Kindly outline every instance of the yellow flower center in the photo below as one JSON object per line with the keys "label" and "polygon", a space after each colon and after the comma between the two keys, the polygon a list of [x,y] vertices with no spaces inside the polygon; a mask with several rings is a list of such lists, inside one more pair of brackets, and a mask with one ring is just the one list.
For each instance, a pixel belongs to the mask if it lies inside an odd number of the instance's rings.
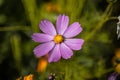
{"label": "yellow flower center", "polygon": [[62,35],[58,35],[60,34],[56,35],[54,38],[54,42],[57,44],[60,43],[64,40]]}

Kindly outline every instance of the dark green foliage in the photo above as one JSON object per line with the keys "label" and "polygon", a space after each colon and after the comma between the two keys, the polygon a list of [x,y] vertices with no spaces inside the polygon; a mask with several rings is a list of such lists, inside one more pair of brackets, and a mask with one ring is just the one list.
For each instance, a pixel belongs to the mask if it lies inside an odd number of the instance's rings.
{"label": "dark green foliage", "polygon": [[[107,78],[112,71],[114,71],[112,65],[111,61],[114,54],[113,54],[115,49],[120,47],[120,40],[117,40],[116,28],[116,24],[118,21],[117,17],[120,15],[120,0],[66,0],[0,0],[0,72],[0,80],[14,80],[19,77],[28,75],[29,73],[33,73],[35,77],[35,80],[48,80],[48,78],[50,74],[51,73],[55,74],[55,79],[58,80],[107,80]],[[38,44],[32,41],[31,39],[31,35],[35,32],[40,32],[39,27],[38,28],[39,22],[43,19],[48,19],[54,23],[55,24],[56,17],[60,14],[65,14],[69,16],[70,20],[70,25],[72,22],[79,21],[83,28],[83,32],[79,35],[76,37],[83,38],[85,41],[83,48],[79,51],[74,51],[74,55],[71,59],[67,60],[60,60],[60,62],[54,63],[49,63],[45,72],[41,73],[38,74],[36,70],[37,65],[37,61],[38,62],[33,53],[33,48]],[[53,5],[48,5],[51,4]]]}

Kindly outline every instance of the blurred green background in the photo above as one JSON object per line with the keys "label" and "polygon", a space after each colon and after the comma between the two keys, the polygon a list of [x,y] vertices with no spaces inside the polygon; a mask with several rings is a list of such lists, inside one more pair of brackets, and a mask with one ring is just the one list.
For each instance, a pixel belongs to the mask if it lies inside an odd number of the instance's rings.
{"label": "blurred green background", "polygon": [[[114,50],[118,49],[120,46],[120,41],[117,37],[116,31],[118,19],[117,18],[120,14],[120,0],[0,0],[0,80],[14,80],[21,76],[23,76],[27,75],[31,73],[35,75],[35,80],[48,80],[48,77],[50,73],[54,73],[56,78],[56,80],[107,80],[107,79],[110,73],[114,71],[111,61],[113,56],[114,56]],[[83,31],[80,35],[76,36],[85,40],[83,47],[80,51],[74,51],[74,55],[71,59],[67,60],[60,60],[60,62],[56,63],[48,63],[48,65],[45,71],[37,74],[36,67],[37,69],[38,59],[34,56],[33,52],[33,48],[39,44],[34,42],[31,39],[31,35],[35,32],[41,32],[38,27],[39,23],[42,19],[48,19],[55,24],[56,19],[59,14],[65,14],[69,16],[70,20],[70,24],[76,21],[80,22],[81,26],[82,24]]]}

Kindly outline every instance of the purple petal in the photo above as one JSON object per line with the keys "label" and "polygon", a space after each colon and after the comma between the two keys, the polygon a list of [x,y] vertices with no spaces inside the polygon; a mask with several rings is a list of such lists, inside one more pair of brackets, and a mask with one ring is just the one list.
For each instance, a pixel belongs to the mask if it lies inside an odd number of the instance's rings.
{"label": "purple petal", "polygon": [[62,34],[61,35],[64,33],[68,26],[69,21],[69,17],[64,15],[59,15],[56,22],[56,27],[58,34]]}
{"label": "purple petal", "polygon": [[68,59],[71,58],[71,57],[73,54],[72,50],[67,46],[63,43],[60,44],[60,49],[61,55],[64,59]]}
{"label": "purple petal", "polygon": [[119,74],[115,72],[111,74],[108,78],[108,80],[116,80],[116,79],[118,75]]}
{"label": "purple petal", "polygon": [[80,50],[84,42],[84,40],[82,39],[66,39],[64,43],[69,47],[74,50]]}
{"label": "purple petal", "polygon": [[47,42],[53,40],[54,37],[46,34],[36,33],[35,32],[32,36],[32,40],[36,42]]}
{"label": "purple petal", "polygon": [[35,55],[37,56],[35,57],[40,57],[45,55],[46,54],[51,50],[52,50],[53,46],[54,48],[55,43],[52,41],[48,41],[50,42],[45,42],[45,43],[38,45],[40,46],[35,47],[34,51],[33,49]]}
{"label": "purple petal", "polygon": [[53,35],[56,35],[56,31],[53,24],[49,21],[48,20],[44,20],[40,22],[39,26],[42,31],[47,34],[55,36]]}
{"label": "purple petal", "polygon": [[59,44],[56,44],[53,50],[51,52],[50,50],[50,55],[48,61],[51,62],[56,62],[61,58],[60,49],[59,50],[60,46]]}
{"label": "purple petal", "polygon": [[79,34],[82,30],[82,29],[79,23],[77,22],[75,22],[69,26],[63,35],[64,35],[65,38],[70,38],[75,36]]}

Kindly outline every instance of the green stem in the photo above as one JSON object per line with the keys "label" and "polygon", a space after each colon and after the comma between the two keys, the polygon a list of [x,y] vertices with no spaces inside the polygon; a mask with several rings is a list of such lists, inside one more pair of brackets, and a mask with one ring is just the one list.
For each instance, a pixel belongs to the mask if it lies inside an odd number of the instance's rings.
{"label": "green stem", "polygon": [[109,17],[108,21],[109,20],[118,20],[118,17]]}
{"label": "green stem", "polygon": [[109,3],[109,4],[106,9],[104,13],[103,14],[103,18],[101,20],[96,26],[89,34],[89,36],[87,36],[83,39],[85,39],[85,41],[87,41],[94,37],[95,33],[100,29],[103,27],[104,23],[108,21],[110,19],[109,16],[111,15],[112,11],[112,7],[113,3]]}
{"label": "green stem", "polygon": [[86,36],[85,39],[84,37],[85,41],[87,41],[92,38],[97,31],[101,28],[102,28],[102,26],[107,20],[108,19],[104,19],[100,21],[97,25],[91,32],[89,35],[90,36]]}
{"label": "green stem", "polygon": [[11,36],[10,40],[12,49],[13,55],[15,62],[16,68],[17,66],[18,70],[21,70],[22,68],[21,59],[22,57],[20,45],[21,43],[21,37],[18,35],[14,35],[12,36]]}
{"label": "green stem", "polygon": [[31,27],[33,32],[37,32],[39,30],[38,27],[38,20],[37,15],[38,17],[37,13],[37,9],[38,11],[36,4],[36,0],[22,0],[23,4],[24,7],[27,15],[31,23]]}
{"label": "green stem", "polygon": [[112,11],[112,9],[113,3],[109,3],[109,4],[106,9],[104,13],[103,14],[104,17],[109,17],[111,15]]}
{"label": "green stem", "polygon": [[22,30],[26,30],[24,31],[28,30],[32,30],[27,26],[9,26],[11,27],[7,26],[9,27],[0,27],[0,31],[13,31]]}
{"label": "green stem", "polygon": [[69,68],[66,64],[65,69],[65,80],[70,80],[70,75]]}

